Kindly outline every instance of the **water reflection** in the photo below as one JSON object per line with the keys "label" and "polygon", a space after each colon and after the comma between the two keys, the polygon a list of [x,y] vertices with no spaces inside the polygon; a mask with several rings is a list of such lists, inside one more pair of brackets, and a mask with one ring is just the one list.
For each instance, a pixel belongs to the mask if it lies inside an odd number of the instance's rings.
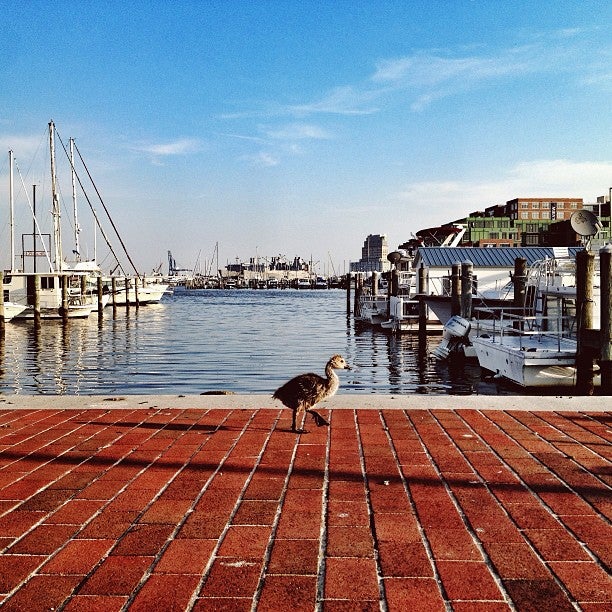
{"label": "water reflection", "polygon": [[343,353],[355,369],[341,374],[343,392],[408,394],[412,393],[443,394],[498,393],[496,385],[480,381],[479,367],[460,361],[439,364],[428,357],[440,338],[430,337],[420,342],[418,336],[385,334],[357,324],[346,313],[346,299],[343,291],[201,291],[178,293],[159,304],[129,310],[106,308],[103,318],[71,319],[66,322],[43,322],[39,327],[30,322],[7,324],[4,340],[0,342],[0,386],[4,393],[43,394],[134,394],[138,393],[195,394],[213,390],[229,390],[239,393],[269,393],[289,377],[305,371],[322,372],[324,364],[333,353]]}

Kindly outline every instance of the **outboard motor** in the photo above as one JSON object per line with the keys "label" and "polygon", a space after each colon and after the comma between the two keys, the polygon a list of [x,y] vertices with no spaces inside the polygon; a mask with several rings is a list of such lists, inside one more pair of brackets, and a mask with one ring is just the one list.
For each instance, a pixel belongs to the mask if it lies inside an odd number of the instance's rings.
{"label": "outboard motor", "polygon": [[442,360],[448,358],[450,352],[455,350],[461,345],[467,343],[468,336],[471,328],[470,321],[462,317],[455,315],[450,318],[444,326],[443,331],[443,338],[440,344],[432,351],[432,355],[436,358]]}

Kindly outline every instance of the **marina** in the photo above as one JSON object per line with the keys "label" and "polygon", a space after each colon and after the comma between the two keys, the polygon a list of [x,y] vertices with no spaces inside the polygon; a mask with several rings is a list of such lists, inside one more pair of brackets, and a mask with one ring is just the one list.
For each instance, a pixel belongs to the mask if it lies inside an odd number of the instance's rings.
{"label": "marina", "polygon": [[439,337],[429,337],[426,346],[420,346],[417,337],[381,333],[356,323],[345,311],[345,292],[340,290],[178,290],[158,303],[137,308],[105,308],[104,317],[42,323],[39,327],[30,322],[12,322],[6,325],[4,339],[0,347],[1,389],[4,394],[197,394],[215,391],[269,394],[290,376],[309,371],[320,372],[331,355],[339,353],[346,357],[354,370],[342,375],[339,394],[513,394],[517,391],[489,379],[481,380],[480,369],[476,364],[439,363],[429,358],[429,353],[439,341]]}

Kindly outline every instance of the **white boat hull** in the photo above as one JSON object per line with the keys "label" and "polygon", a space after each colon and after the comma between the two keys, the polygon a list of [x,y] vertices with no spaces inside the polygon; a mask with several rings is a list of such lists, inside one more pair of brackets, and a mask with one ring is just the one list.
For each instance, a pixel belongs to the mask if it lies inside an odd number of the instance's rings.
{"label": "white boat hull", "polygon": [[379,325],[388,319],[388,298],[382,295],[374,296],[367,295],[361,297],[359,314],[355,319],[360,321],[365,322],[371,325]]}
{"label": "white boat hull", "polygon": [[[540,337],[532,340],[524,337],[507,335],[502,338],[498,337],[494,338],[480,337],[472,339],[472,345],[481,366],[497,375],[523,387],[573,387],[576,383],[576,355],[577,345],[575,341],[567,338],[552,338]],[[594,385],[600,385],[600,375],[595,375]]]}
{"label": "white boat hull", "polygon": [[[144,305],[154,303],[159,303],[169,286],[165,284],[157,284],[152,286],[139,287],[137,296],[139,305]],[[125,288],[118,287],[114,297],[114,303],[116,306],[126,306],[126,293]],[[136,305],[136,294],[133,288],[129,288],[127,296],[131,305]],[[113,302],[112,297],[109,301],[111,305]]]}
{"label": "white boat hull", "polygon": [[[88,318],[93,311],[95,305],[91,304],[84,304],[86,305],[69,306],[65,318],[71,319],[78,318]],[[61,308],[40,308],[40,318],[47,320],[62,320],[64,317],[61,312]],[[24,307],[23,311],[12,318],[15,320],[31,320],[35,318],[34,307]]]}
{"label": "white boat hull", "polygon": [[4,302],[4,318],[5,322],[11,321],[15,317],[21,314],[27,307],[23,305],[10,302]]}

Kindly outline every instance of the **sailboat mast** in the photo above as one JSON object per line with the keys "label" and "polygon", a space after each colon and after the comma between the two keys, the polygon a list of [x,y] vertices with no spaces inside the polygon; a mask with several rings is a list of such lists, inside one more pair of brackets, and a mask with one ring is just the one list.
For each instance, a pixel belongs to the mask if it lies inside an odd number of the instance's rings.
{"label": "sailboat mast", "polygon": [[78,220],[77,194],[76,191],[76,176],[74,162],[74,139],[70,137],[69,142],[71,170],[72,190],[73,207],[74,225],[74,248],[77,261],[80,261],[80,247],[79,240],[80,228]]}
{"label": "sailboat mast", "polygon": [[10,215],[10,267],[11,271],[15,271],[15,245],[14,230],[15,232],[14,223],[14,192],[13,171],[14,159],[12,150],[9,150],[9,193]]}
{"label": "sailboat mast", "polygon": [[52,207],[54,242],[54,264],[57,271],[61,271],[62,267],[61,230],[59,201],[57,191],[57,185],[55,159],[54,130],[54,124],[52,120],[49,124],[49,136],[50,150],[51,172]]}

